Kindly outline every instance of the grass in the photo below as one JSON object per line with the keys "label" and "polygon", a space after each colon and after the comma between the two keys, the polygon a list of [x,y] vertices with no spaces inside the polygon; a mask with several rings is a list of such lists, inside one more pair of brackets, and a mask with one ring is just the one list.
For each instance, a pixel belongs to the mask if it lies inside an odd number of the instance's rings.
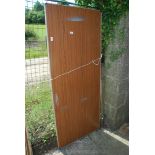
{"label": "grass", "polygon": [[47,37],[46,32],[46,25],[38,24],[25,24],[25,28],[33,31],[37,34],[38,40],[39,41],[44,41],[46,38]]}
{"label": "grass", "polygon": [[[51,139],[55,139],[56,137],[55,121],[53,105],[51,99],[51,91],[49,83],[45,83],[28,86],[26,86],[25,91],[25,109],[26,123],[26,127],[28,128],[30,139],[32,146],[37,146],[41,144],[47,144]],[[35,32],[37,37],[35,40],[26,42],[25,57],[25,59],[30,59],[34,58],[47,57],[48,53],[47,51],[46,36],[46,29],[45,25],[36,25],[32,24],[28,25],[26,23],[25,28],[31,30]]]}
{"label": "grass", "polygon": [[33,85],[28,87],[27,86],[25,90],[26,92],[26,100],[25,98],[26,104],[26,125],[28,129],[31,143],[35,146],[36,145],[41,143],[44,144],[49,140],[47,139],[55,138],[56,136],[55,121],[53,105],[51,102],[51,92],[49,83],[42,83],[44,84]]}
{"label": "grass", "polygon": [[35,58],[46,57],[48,56],[47,48],[46,37],[47,39],[46,30],[46,25],[36,24],[26,24],[25,27],[26,29],[31,30],[34,32],[35,32],[36,36],[35,40],[31,41],[28,41],[26,46],[25,53],[25,59],[31,59]]}
{"label": "grass", "polygon": [[28,48],[26,48],[25,51],[25,59],[30,59],[34,58],[47,57],[48,56],[47,47],[46,49],[45,45],[41,45],[43,46],[39,48],[37,47],[30,48],[32,47]]}

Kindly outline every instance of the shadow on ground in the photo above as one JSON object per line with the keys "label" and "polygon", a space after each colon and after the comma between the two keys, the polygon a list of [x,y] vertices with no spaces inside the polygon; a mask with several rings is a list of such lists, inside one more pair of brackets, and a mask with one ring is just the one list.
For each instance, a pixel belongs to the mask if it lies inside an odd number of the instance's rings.
{"label": "shadow on ground", "polygon": [[93,132],[87,136],[68,145],[64,147],[59,149],[57,148],[51,150],[44,154],[42,155],[128,155],[129,153],[129,148],[128,144],[124,144],[124,143],[109,135],[104,132],[104,129],[100,129],[100,130]]}

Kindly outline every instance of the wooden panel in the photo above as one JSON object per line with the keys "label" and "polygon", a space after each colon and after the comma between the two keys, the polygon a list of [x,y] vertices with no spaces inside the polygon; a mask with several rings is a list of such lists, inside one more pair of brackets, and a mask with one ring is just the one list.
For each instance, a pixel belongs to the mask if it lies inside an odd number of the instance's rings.
{"label": "wooden panel", "polygon": [[25,155],[33,155],[31,145],[29,141],[28,134],[27,130],[25,128]]}
{"label": "wooden panel", "polygon": [[[72,7],[57,5],[46,4],[46,12],[48,33],[49,51],[52,78],[53,78],[61,74],[88,63],[92,60],[96,59],[100,57],[100,12],[95,10]],[[80,69],[60,77],[52,81],[52,87],[53,91],[55,100],[55,110],[57,131],[58,141],[58,146],[63,146],[73,141],[82,136],[83,136],[96,129],[100,126],[99,116],[100,108],[100,65],[91,64]],[[50,41],[50,37],[53,37],[53,42]]]}

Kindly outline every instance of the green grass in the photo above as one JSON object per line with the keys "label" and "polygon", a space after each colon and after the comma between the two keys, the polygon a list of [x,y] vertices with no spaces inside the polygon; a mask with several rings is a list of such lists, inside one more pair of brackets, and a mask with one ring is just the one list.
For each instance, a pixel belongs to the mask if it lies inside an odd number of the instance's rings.
{"label": "green grass", "polygon": [[26,24],[25,27],[25,29],[32,30],[34,33],[35,31],[36,36],[35,40],[32,41],[34,42],[27,42],[27,44],[29,44],[29,47],[28,46],[28,45],[27,45],[25,49],[25,59],[31,59],[35,58],[46,57],[48,56],[47,48],[46,39],[47,39],[46,35],[47,37],[46,32],[46,25],[37,24],[39,25],[33,24]]}
{"label": "green grass", "polygon": [[37,48],[33,47],[35,48],[26,48],[25,51],[25,59],[30,59],[34,58],[47,57],[48,55],[47,48],[43,47],[39,49],[37,46]]}
{"label": "green grass", "polygon": [[25,98],[26,104],[26,112],[25,110],[26,116],[26,125],[28,129],[31,143],[33,144],[31,145],[36,145],[40,143],[45,143],[49,140],[47,139],[55,138],[56,136],[55,121],[53,105],[51,102],[51,92],[49,83],[42,83],[44,84],[33,85],[28,87],[27,86],[25,90],[26,92],[26,100]]}
{"label": "green grass", "polygon": [[44,41],[45,40],[47,35],[46,34],[46,25],[36,24],[25,24],[25,28],[33,31],[36,33],[39,41]]}

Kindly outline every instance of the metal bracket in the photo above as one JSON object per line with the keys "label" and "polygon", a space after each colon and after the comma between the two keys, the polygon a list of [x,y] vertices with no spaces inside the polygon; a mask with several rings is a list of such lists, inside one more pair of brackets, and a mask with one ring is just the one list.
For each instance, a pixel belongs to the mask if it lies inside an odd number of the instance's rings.
{"label": "metal bracket", "polygon": [[53,42],[54,38],[52,37],[50,37],[50,41]]}

